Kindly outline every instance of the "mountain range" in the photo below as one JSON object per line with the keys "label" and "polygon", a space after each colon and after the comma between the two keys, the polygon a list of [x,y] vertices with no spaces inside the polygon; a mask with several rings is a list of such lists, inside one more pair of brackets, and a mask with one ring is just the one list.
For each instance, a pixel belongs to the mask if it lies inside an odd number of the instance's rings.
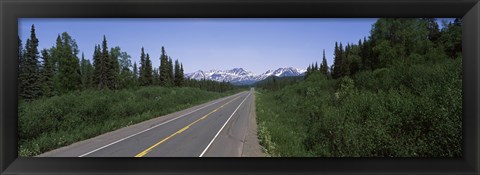
{"label": "mountain range", "polygon": [[222,81],[229,82],[236,85],[249,85],[259,81],[263,80],[268,77],[273,76],[279,77],[292,76],[303,76],[306,70],[302,69],[298,69],[293,67],[285,67],[283,68],[279,68],[275,70],[269,70],[264,73],[257,75],[250,71],[248,71],[242,68],[234,68],[230,70],[220,70],[214,69],[209,71],[205,71],[199,70],[195,72],[185,74],[185,78],[189,79],[193,79],[200,80],[204,78],[208,80],[212,80],[221,82]]}

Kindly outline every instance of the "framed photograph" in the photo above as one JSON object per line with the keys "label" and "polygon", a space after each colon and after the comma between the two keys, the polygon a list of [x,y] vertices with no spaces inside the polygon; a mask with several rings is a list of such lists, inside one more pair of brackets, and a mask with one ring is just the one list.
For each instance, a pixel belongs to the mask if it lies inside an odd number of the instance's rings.
{"label": "framed photograph", "polygon": [[453,1],[341,1],[252,1],[203,0],[199,1],[75,1],[1,1],[0,118],[0,174],[291,174],[480,174],[479,129],[479,30],[480,6],[477,0]]}

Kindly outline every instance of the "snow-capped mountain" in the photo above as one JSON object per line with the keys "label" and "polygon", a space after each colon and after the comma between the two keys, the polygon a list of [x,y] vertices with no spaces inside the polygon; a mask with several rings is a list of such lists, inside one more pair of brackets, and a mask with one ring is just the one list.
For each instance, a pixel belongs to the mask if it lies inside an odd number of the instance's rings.
{"label": "snow-capped mountain", "polygon": [[291,67],[285,67],[283,68],[279,68],[275,70],[269,70],[266,72],[262,74],[257,76],[258,81],[262,80],[272,75],[277,77],[292,76],[298,76],[305,75],[303,74],[307,71],[303,69],[299,69]]}
{"label": "snow-capped mountain", "polygon": [[264,73],[259,75],[255,75],[255,74],[242,68],[236,68],[229,70],[219,70],[213,69],[215,70],[205,71],[199,70],[195,72],[185,74],[186,79],[187,78],[199,80],[204,78],[208,80],[213,80],[221,82],[221,81],[230,82],[233,84],[252,84],[258,81],[260,81],[270,76],[275,76],[279,77],[288,76],[299,76],[303,75],[307,71],[303,69],[299,69],[291,67],[285,67],[283,68],[279,68],[275,70],[269,70]]}

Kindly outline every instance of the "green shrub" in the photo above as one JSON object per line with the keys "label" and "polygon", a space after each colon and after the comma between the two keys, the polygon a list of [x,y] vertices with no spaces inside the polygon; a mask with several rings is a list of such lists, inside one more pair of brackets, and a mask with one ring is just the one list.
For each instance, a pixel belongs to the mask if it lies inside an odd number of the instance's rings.
{"label": "green shrub", "polygon": [[19,134],[19,156],[34,156],[50,150],[71,144],[78,141],[86,139],[123,127],[146,120],[180,110],[218,98],[238,92],[238,90],[222,93],[213,92],[201,90],[194,88],[174,88],[152,87],[142,87],[115,91],[103,90],[89,90],[73,92],[59,96],[55,96],[50,98],[44,98],[29,102],[20,101],[18,110],[19,122],[18,130]]}
{"label": "green shrub", "polygon": [[263,91],[257,97],[257,117],[262,126],[260,137],[264,146],[274,145],[274,155],[289,156],[351,157],[461,157],[462,127],[462,86],[461,59],[441,59],[424,62],[420,64],[401,64],[372,71],[364,71],[357,73],[353,78],[345,77],[337,80],[329,80],[316,77],[310,77],[305,81],[285,87],[275,92]]}

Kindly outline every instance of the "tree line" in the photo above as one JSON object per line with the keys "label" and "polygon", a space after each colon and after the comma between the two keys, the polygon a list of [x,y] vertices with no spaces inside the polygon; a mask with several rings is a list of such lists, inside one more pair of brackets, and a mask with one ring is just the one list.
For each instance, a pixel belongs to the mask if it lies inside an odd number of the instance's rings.
{"label": "tree line", "polygon": [[409,19],[379,19],[371,27],[370,36],[365,37],[356,44],[349,43],[345,45],[338,42],[333,46],[334,56],[332,65],[325,70],[325,64],[309,64],[305,76],[298,82],[290,82],[277,78],[264,84],[257,95],[256,104],[260,143],[271,156],[358,157],[462,157],[462,127],[462,19],[456,19],[451,23],[444,22],[441,30],[434,18]]}
{"label": "tree line", "polygon": [[440,29],[435,18],[381,18],[373,25],[370,36],[360,39],[357,44],[349,43],[345,46],[341,43],[336,42],[334,48],[334,62],[329,68],[325,58],[325,51],[323,56],[323,60],[319,68],[317,63],[309,65],[306,72],[305,77],[307,77],[313,73],[318,72],[328,77],[336,79],[347,76],[351,76],[360,71],[367,70],[373,70],[385,67],[389,67],[395,64],[412,63],[418,62],[425,58],[432,60],[439,60],[443,58],[448,58],[455,59],[461,57],[462,45],[461,46],[462,32],[461,28],[462,22],[462,18],[456,18],[453,23],[442,22],[444,27]]}
{"label": "tree line", "polygon": [[138,66],[135,61],[132,66],[131,59],[132,57],[118,46],[109,49],[105,34],[101,45],[95,45],[93,56],[93,64],[89,59],[85,59],[85,55],[82,51],[81,59],[78,58],[79,50],[75,40],[66,32],[57,36],[56,45],[48,49],[42,49],[39,53],[38,46],[39,41],[36,36],[34,24],[31,27],[30,36],[23,47],[20,37],[18,37],[18,90],[20,99],[30,100],[58,95],[78,90],[93,89],[104,90],[102,89],[115,90],[143,86],[184,87],[197,87],[205,90],[212,91],[223,92],[234,88],[229,82],[220,82],[201,80],[185,80],[183,64],[178,59],[174,61],[166,52],[164,47],[161,48],[160,65],[158,68],[152,66],[152,62],[149,54],[147,54],[142,46],[140,57],[140,62]]}
{"label": "tree line", "polygon": [[256,88],[260,88],[272,91],[276,91],[281,89],[285,87],[286,86],[294,84],[299,82],[303,80],[305,78],[302,76],[286,76],[282,77],[270,76],[265,79],[254,84],[254,85]]}

